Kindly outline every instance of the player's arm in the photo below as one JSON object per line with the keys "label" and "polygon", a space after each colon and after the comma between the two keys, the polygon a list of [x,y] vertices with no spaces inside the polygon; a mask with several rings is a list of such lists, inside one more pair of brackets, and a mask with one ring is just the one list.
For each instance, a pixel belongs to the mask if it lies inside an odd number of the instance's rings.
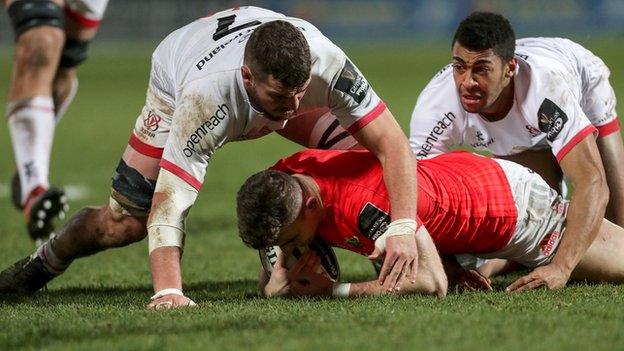
{"label": "player's arm", "polygon": [[[182,294],[181,259],[184,246],[185,228],[185,220],[190,209],[196,199],[205,175],[209,156],[228,139],[228,133],[237,128],[231,128],[232,118],[229,118],[229,107],[224,104],[216,106],[211,101],[224,101],[217,93],[210,90],[212,83],[208,79],[194,81],[181,96],[174,114],[174,123],[164,149],[147,227],[150,247],[150,261],[155,294],[148,308],[172,308],[193,305],[192,301]],[[206,121],[211,116],[219,116],[223,121],[211,129],[205,127]]]}
{"label": "player's arm", "polygon": [[197,190],[178,177],[165,169],[160,169],[153,199],[152,207],[147,224],[149,243],[150,261],[153,285],[155,294],[152,298],[152,302],[147,307],[152,308],[171,308],[189,306],[193,306],[194,302],[183,294],[182,287],[181,266],[180,262],[183,252],[185,233],[185,217],[196,199],[197,195]]}
{"label": "player's arm", "polygon": [[[325,273],[319,270],[321,259],[310,251],[306,252],[295,265],[288,270],[284,279],[282,274],[275,280],[271,289],[266,289],[272,291],[280,290],[290,295],[299,296],[309,296],[330,295],[336,297],[376,296],[386,294],[419,294],[434,295],[442,297],[446,295],[448,286],[447,278],[439,255],[433,241],[425,228],[421,225],[415,238],[418,254],[418,270],[415,281],[403,284],[400,290],[393,289],[388,280],[381,286],[377,280],[365,282],[351,283],[342,282],[336,283],[331,282]],[[272,284],[270,280],[267,288]]]}
{"label": "player's arm", "polygon": [[390,289],[399,289],[404,280],[403,277],[407,276],[410,282],[415,282],[418,260],[416,242],[413,238],[416,228],[417,185],[416,162],[405,136],[395,119],[386,107],[377,118],[365,126],[354,135],[357,141],[377,156],[383,168],[383,177],[389,195],[392,212],[392,221],[387,230],[376,242],[376,249],[371,258],[376,258],[383,254],[385,244],[385,256],[384,263],[378,281]]}
{"label": "player's arm", "polygon": [[564,287],[571,273],[593,241],[596,237],[604,216],[609,194],[604,171],[593,134],[588,134],[559,161],[563,172],[572,185],[573,191],[567,215],[566,231],[552,260],[548,265],[537,268],[528,275],[519,279],[508,287],[508,291],[521,291],[543,286],[553,289]]}

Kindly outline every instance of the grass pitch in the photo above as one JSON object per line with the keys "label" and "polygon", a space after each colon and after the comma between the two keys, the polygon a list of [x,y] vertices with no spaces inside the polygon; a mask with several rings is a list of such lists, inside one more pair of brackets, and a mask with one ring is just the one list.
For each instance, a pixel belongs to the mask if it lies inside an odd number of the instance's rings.
{"label": "grass pitch", "polygon": [[[228,144],[213,159],[201,194],[188,219],[189,232],[183,263],[185,292],[199,304],[199,308],[180,311],[147,311],[144,307],[152,294],[146,242],[138,243],[125,248],[112,250],[75,262],[67,273],[49,285],[49,290],[30,299],[0,300],[0,349],[93,350],[229,349],[294,350],[342,349],[480,350],[485,349],[518,350],[624,350],[624,287],[608,285],[574,285],[557,292],[538,291],[519,295],[470,293],[439,299],[427,297],[391,297],[350,300],[312,299],[307,300],[261,299],[256,290],[257,253],[244,247],[237,236],[235,221],[235,192],[247,176],[298,150],[298,146],[275,135],[259,140]],[[84,206],[107,203],[111,175],[124,148],[144,99],[152,46],[117,46],[96,44],[90,59],[80,69],[80,92],[68,113],[58,127],[53,151],[51,179],[54,184],[70,185],[79,190],[71,203],[71,213]],[[345,50],[365,74],[379,95],[384,99],[406,131],[417,95],[431,77],[449,59],[448,45],[403,43],[347,46]],[[22,216],[10,206],[6,186],[15,168],[8,133],[5,127],[0,133],[0,227],[0,268],[4,267],[34,250],[24,228]],[[584,41],[586,45],[605,60],[612,70],[612,83],[620,99],[624,102],[624,53],[616,43]],[[348,253],[339,252],[343,274],[347,280],[372,279],[373,271],[367,260]],[[5,106],[10,72],[9,55],[2,55],[0,63],[0,106]],[[501,290],[511,278],[495,281]]]}

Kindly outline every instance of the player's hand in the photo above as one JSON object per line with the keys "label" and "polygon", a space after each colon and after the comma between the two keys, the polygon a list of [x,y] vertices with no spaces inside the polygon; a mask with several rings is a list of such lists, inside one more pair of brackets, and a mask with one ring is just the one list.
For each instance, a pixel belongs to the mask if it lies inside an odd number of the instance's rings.
{"label": "player's hand", "polygon": [[384,256],[384,262],[378,278],[380,284],[382,284],[389,290],[399,291],[401,286],[406,279],[411,283],[415,283],[418,260],[418,253],[415,239],[413,234],[391,236],[386,239],[385,255],[376,247],[374,251],[368,258],[372,260],[378,260]]}
{"label": "player's hand", "polygon": [[185,296],[177,295],[173,294],[169,294],[161,297],[150,302],[147,306],[148,309],[157,310],[173,309],[177,308],[190,307],[195,307],[196,303],[189,298]]}
{"label": "player's hand", "polygon": [[296,264],[291,267],[288,272],[288,277],[291,287],[291,294],[295,296],[330,296],[332,292],[333,283],[324,271],[322,267],[320,257],[313,250],[308,250],[300,257]]}
{"label": "player's hand", "polygon": [[550,290],[563,288],[566,284],[571,273],[556,265],[548,264],[548,265],[535,268],[532,272],[518,279],[506,288],[506,292],[518,292],[536,289],[542,287],[546,288]]}
{"label": "player's hand", "polygon": [[278,255],[276,263],[274,264],[272,272],[268,282],[264,287],[263,293],[267,297],[284,296],[290,294],[290,282],[288,278],[288,271],[285,265],[285,256],[281,251]]}
{"label": "player's hand", "polygon": [[456,288],[460,291],[492,291],[491,280],[486,277],[482,275],[476,270],[469,270],[461,272],[457,279]]}

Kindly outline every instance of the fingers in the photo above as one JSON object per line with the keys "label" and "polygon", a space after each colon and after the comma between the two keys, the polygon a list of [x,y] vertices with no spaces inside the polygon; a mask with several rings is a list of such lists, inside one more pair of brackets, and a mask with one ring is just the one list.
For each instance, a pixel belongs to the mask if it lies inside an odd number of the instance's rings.
{"label": "fingers", "polygon": [[409,275],[408,275],[410,283],[414,284],[416,282],[418,263],[418,259],[415,259],[410,263],[409,268]]}
{"label": "fingers", "polygon": [[403,273],[404,268],[406,261],[402,259],[398,259],[395,263],[390,273],[385,280],[384,285],[388,291],[399,291],[402,283]]}
{"label": "fingers", "polygon": [[153,301],[147,305],[147,308],[153,310],[166,310],[183,307],[195,307],[198,305],[193,301],[186,296],[172,295],[166,295],[162,297]]}
{"label": "fingers", "polygon": [[[518,279],[507,287],[506,290],[508,292],[517,292],[529,290],[529,287],[538,286],[542,285],[541,279],[539,279],[531,274],[529,274]],[[538,281],[541,284],[536,285]]]}
{"label": "fingers", "polygon": [[378,260],[381,256],[381,252],[376,246],[373,252],[373,253],[368,256],[369,259],[374,261]]}
{"label": "fingers", "polygon": [[483,276],[479,273],[476,271],[472,270],[468,272],[470,279],[475,283],[474,288],[478,290],[487,291],[493,291],[492,287],[491,286],[491,281],[487,278]]}
{"label": "fingers", "polygon": [[386,279],[392,270],[393,267],[397,259],[394,255],[390,257],[386,257],[384,261],[383,265],[379,274],[378,280],[380,284],[385,284]]}

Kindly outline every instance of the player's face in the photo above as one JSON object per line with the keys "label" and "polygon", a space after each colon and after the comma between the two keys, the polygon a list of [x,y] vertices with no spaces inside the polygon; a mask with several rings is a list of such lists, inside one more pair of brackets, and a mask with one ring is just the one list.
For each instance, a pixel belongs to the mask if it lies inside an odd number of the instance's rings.
{"label": "player's face", "polygon": [[265,114],[266,117],[274,121],[282,121],[294,117],[297,110],[309,84],[310,80],[300,87],[296,88],[289,88],[284,86],[280,81],[270,75],[265,79],[255,79],[252,77],[248,84],[246,83],[247,92],[250,98],[250,102],[255,109]]}
{"label": "player's face", "polygon": [[316,234],[316,231],[322,219],[322,211],[319,207],[318,200],[311,198],[306,199],[298,216],[292,224],[284,228],[280,234],[280,237],[278,241],[279,246],[286,255],[290,255],[295,248],[302,247],[307,247]]}
{"label": "player's face", "polygon": [[506,106],[509,102],[501,100],[501,93],[505,87],[509,86],[515,65],[515,59],[508,63],[503,63],[502,59],[494,53],[492,49],[480,51],[473,51],[463,47],[462,45],[456,42],[453,47],[452,53],[453,57],[452,61],[453,75],[462,106],[467,112],[484,114],[497,112],[499,106]]}

